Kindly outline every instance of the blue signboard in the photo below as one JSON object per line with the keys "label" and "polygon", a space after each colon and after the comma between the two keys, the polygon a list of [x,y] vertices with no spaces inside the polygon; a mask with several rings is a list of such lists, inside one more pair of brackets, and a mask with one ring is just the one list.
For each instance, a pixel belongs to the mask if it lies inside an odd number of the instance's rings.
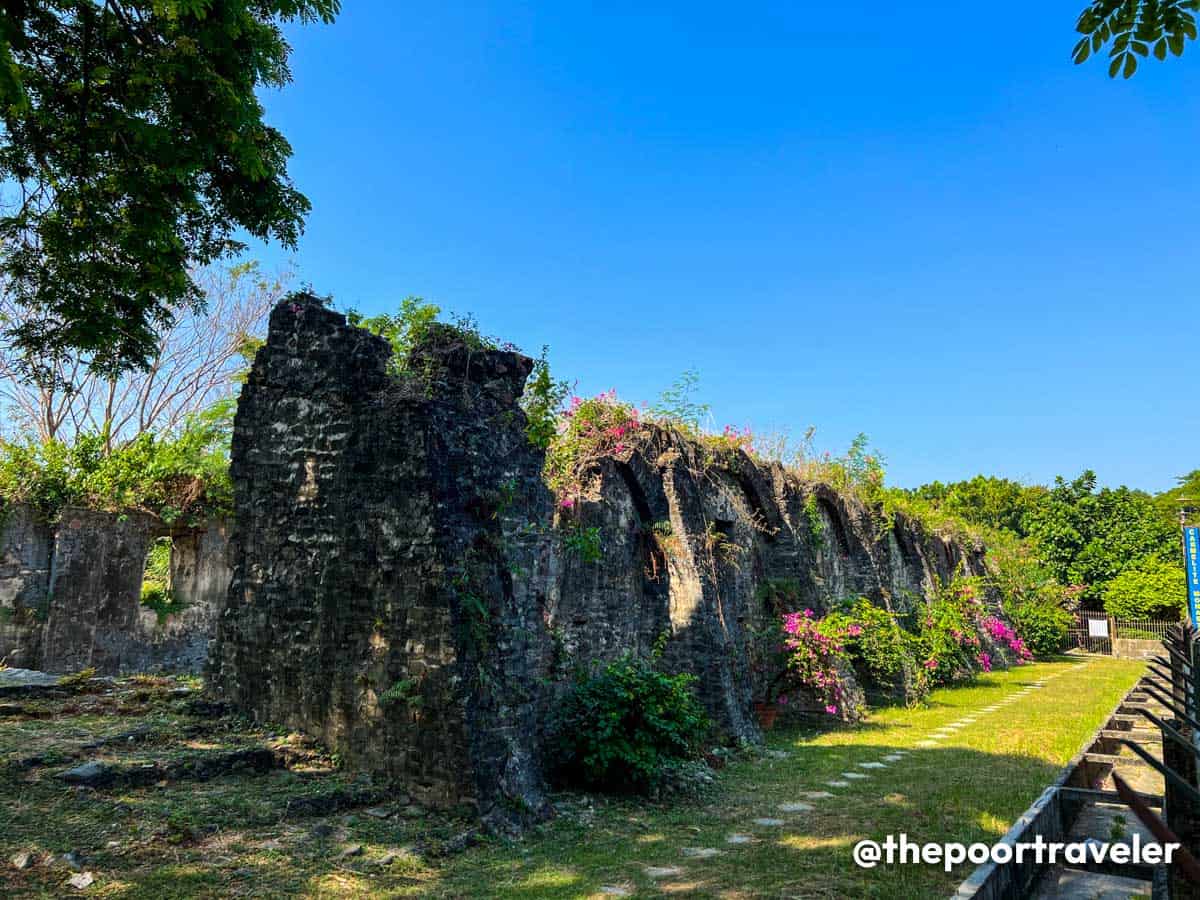
{"label": "blue signboard", "polygon": [[1183,528],[1184,538],[1184,547],[1187,576],[1188,604],[1188,611],[1191,622],[1195,627],[1200,621],[1198,614],[1200,610],[1200,526],[1187,526]]}

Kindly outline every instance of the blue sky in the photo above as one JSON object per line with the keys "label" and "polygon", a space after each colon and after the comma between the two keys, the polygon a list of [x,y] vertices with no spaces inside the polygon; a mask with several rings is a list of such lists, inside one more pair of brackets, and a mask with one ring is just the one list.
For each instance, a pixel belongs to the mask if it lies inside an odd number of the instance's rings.
{"label": "blue sky", "polygon": [[[1200,463],[1196,368],[1196,264],[1200,242],[1200,47],[1167,64],[1146,64],[1131,82],[1109,81],[1104,63],[1072,66],[1073,24],[1084,0],[989,5],[977,3],[836,4],[410,3],[350,0],[336,25],[291,30],[295,84],[264,97],[269,118],[295,146],[292,175],[314,205],[296,262],[301,279],[368,313],[390,309],[409,293],[477,317],[485,331],[533,351],[549,343],[553,368],[585,394],[614,387],[628,400],[652,400],[685,369],[696,369],[717,423],[817,431],[818,446],[838,452],[863,430],[887,458],[890,482],[906,486],[986,472],[1033,482],[1094,467],[1103,482],[1160,490]],[[259,249],[270,263],[290,255]]]}

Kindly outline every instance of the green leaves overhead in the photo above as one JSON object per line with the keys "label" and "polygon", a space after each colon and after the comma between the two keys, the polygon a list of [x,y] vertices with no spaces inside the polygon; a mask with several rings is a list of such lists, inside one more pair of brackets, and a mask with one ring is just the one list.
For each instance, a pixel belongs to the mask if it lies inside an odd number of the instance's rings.
{"label": "green leaves overhead", "polygon": [[285,21],[331,22],[339,10],[339,0],[17,0],[0,6],[0,176],[7,188],[0,218],[0,272],[8,289],[32,312],[26,321],[8,324],[8,334],[32,357],[80,353],[99,371],[110,372],[146,365],[154,351],[157,331],[172,320],[175,310],[202,304],[202,294],[188,271],[242,249],[237,232],[295,247],[310,203],[294,187],[285,170],[292,149],[282,134],[265,123],[256,90],[289,83],[289,47],[280,28]]}
{"label": "green leaves overhead", "polygon": [[1083,36],[1075,46],[1072,54],[1075,64],[1081,64],[1108,44],[1110,62],[1108,75],[1129,78],[1135,73],[1140,59],[1152,53],[1157,60],[1164,60],[1169,52],[1175,56],[1182,56],[1185,40],[1195,40],[1197,31],[1194,13],[1200,6],[1200,0],[1094,0],[1079,18],[1075,29]]}

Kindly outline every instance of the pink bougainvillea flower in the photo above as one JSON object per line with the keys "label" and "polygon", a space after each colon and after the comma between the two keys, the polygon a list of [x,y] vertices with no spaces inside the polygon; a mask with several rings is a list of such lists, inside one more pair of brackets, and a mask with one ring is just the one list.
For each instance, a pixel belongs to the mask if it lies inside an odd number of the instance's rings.
{"label": "pink bougainvillea flower", "polygon": [[857,624],[852,624],[848,626],[847,632],[849,636],[854,637],[860,636],[863,630],[861,626]]}
{"label": "pink bougainvillea flower", "polygon": [[990,672],[992,669],[991,655],[986,652],[981,652],[978,656],[978,662],[981,668],[985,672]]}
{"label": "pink bougainvillea flower", "polygon": [[569,496],[563,498],[560,502],[561,508],[566,509],[570,509],[574,507],[575,503],[575,499]]}
{"label": "pink bougainvillea flower", "polygon": [[825,707],[825,712],[831,715],[836,715],[838,711],[838,706],[831,704]]}
{"label": "pink bougainvillea flower", "polygon": [[924,662],[924,667],[927,669],[932,670],[937,668],[938,664],[937,659],[931,657]]}

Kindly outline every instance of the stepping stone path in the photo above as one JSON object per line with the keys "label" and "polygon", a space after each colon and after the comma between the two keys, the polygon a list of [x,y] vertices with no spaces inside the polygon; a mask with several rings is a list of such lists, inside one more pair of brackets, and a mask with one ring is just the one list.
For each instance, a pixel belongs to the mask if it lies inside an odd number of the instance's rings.
{"label": "stepping stone path", "polygon": [[602,886],[598,889],[600,894],[608,896],[623,897],[630,896],[629,892],[623,888],[615,886]]}
{"label": "stepping stone path", "polygon": [[[976,723],[980,715],[996,712],[1046,684],[1048,680],[1067,673],[1060,672],[1033,683],[981,710],[950,724],[941,726],[931,734],[931,739],[916,741],[915,748],[931,749],[938,747],[939,741],[958,736],[960,730]],[[671,879],[683,874],[684,869],[674,866],[647,866],[643,870],[648,878],[655,880]],[[889,764],[901,761],[910,751],[896,751],[883,756],[882,761],[858,762],[857,767],[863,769],[887,769]],[[709,859],[723,855],[725,851],[709,847],[684,847],[680,851],[685,858],[699,860]],[[841,777],[825,781],[826,786],[839,789],[850,787],[853,781],[869,779],[871,775],[856,771],[842,772]],[[812,803],[798,802],[778,803],[778,811],[788,814],[798,814],[814,811]],[[753,835],[735,832],[725,836],[725,844],[731,846],[745,846],[758,841]],[[768,817],[752,819],[752,825],[764,828],[779,828],[788,824],[784,819]],[[631,896],[630,890],[622,886],[609,885],[598,888],[601,895],[619,897]],[[830,799],[836,796],[828,791],[798,791],[799,796],[812,801]],[[764,750],[761,759],[785,760],[792,756],[789,752],[777,750]],[[1085,667],[1087,663],[1083,662],[1071,668],[1075,670]],[[377,810],[369,810],[368,814],[375,815]]]}
{"label": "stepping stone path", "polygon": [[672,878],[682,874],[682,869],[678,867],[663,867],[649,866],[644,869],[645,874],[648,878],[656,880],[667,878]]}

